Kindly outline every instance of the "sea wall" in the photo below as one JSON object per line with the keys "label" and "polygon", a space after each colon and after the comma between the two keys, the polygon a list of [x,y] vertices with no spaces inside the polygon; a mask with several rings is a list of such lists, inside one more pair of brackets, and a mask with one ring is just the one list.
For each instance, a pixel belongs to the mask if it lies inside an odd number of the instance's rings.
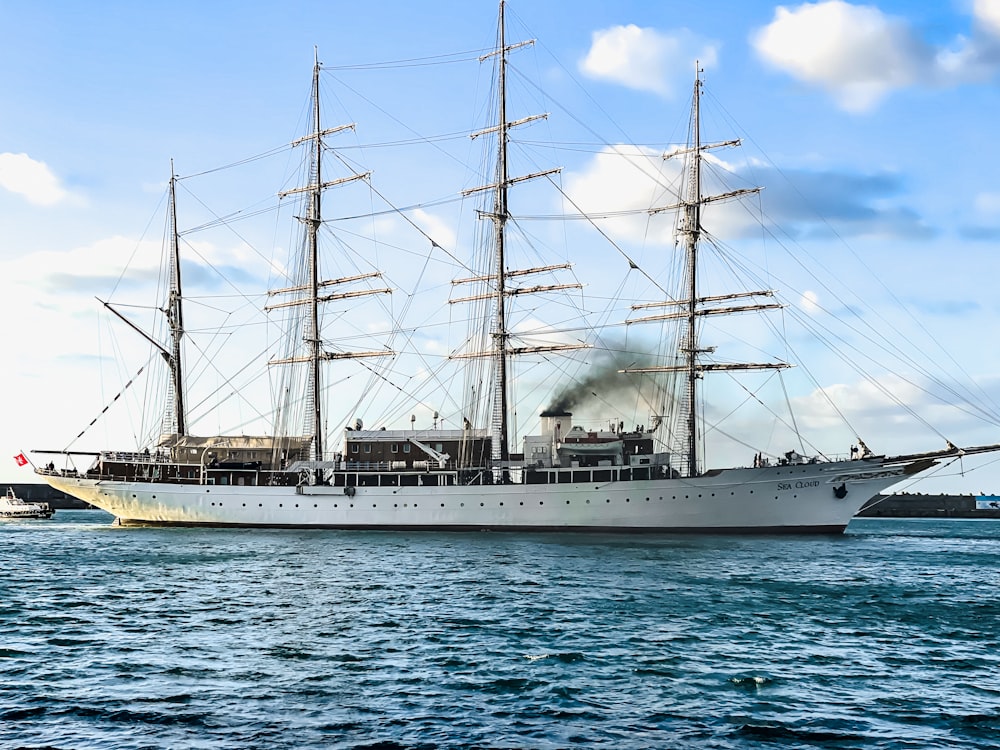
{"label": "sea wall", "polygon": [[932,517],[949,518],[1000,518],[1000,497],[989,495],[963,495],[917,494],[903,493],[889,496],[879,495],[873,498],[864,505],[857,515],[863,517],[928,518]]}

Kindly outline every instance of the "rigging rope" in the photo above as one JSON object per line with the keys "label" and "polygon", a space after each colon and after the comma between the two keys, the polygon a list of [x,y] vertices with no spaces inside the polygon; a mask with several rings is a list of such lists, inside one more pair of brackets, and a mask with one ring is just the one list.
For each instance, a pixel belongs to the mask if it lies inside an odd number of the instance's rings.
{"label": "rigging rope", "polygon": [[136,378],[142,373],[149,361],[147,361],[112,399],[101,411],[66,447],[63,451],[68,451],[72,445],[86,433],[132,385]]}

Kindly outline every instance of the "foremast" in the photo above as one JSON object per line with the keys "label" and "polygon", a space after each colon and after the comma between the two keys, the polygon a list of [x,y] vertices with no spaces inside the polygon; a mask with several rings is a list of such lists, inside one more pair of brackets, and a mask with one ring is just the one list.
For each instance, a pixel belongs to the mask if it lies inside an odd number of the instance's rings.
{"label": "foremast", "polygon": [[[698,455],[699,435],[698,405],[699,383],[705,372],[717,371],[782,369],[791,366],[786,363],[703,363],[701,355],[714,353],[715,347],[701,347],[698,330],[700,319],[709,315],[724,315],[783,307],[777,303],[734,305],[730,301],[752,297],[773,297],[774,291],[768,290],[699,297],[698,258],[702,233],[701,210],[704,205],[758,192],[759,188],[742,189],[716,195],[702,195],[702,162],[705,152],[717,148],[741,145],[739,139],[707,144],[701,142],[700,107],[703,69],[696,63],[688,147],[664,153],[664,159],[683,156],[685,160],[683,197],[679,203],[651,209],[650,214],[680,209],[681,217],[677,231],[682,238],[685,257],[684,292],[687,298],[659,303],[632,305],[633,310],[659,306],[676,308],[671,312],[626,320],[628,324],[681,319],[683,327],[676,365],[623,369],[624,373],[679,373],[683,375],[683,392],[675,407],[675,424],[681,427],[678,444],[682,471],[691,478],[700,474]],[[722,302],[721,306],[705,307],[709,302]]]}
{"label": "foremast", "polygon": [[168,391],[160,428],[161,440],[168,437],[175,440],[187,434],[182,359],[182,342],[184,334],[183,311],[183,298],[181,284],[181,270],[176,205],[176,175],[172,159],[168,198],[169,205],[168,216],[169,247],[165,272],[168,278],[167,302],[160,310],[166,317],[171,339],[169,349],[118,311],[108,302],[98,298],[102,305],[156,348],[167,364],[169,372]]}
{"label": "foremast", "polygon": [[320,104],[320,74],[322,67],[318,59],[318,50],[314,50],[311,98],[312,102],[312,132],[293,142],[292,147],[306,145],[310,147],[307,185],[279,193],[279,198],[297,194],[305,196],[306,216],[296,217],[305,225],[306,280],[303,284],[270,291],[268,295],[299,294],[297,298],[267,305],[265,311],[307,305],[308,311],[302,336],[307,351],[306,355],[272,359],[269,364],[307,363],[309,368],[306,397],[307,413],[306,434],[312,438],[312,457],[317,462],[324,461],[324,408],[322,394],[322,363],[326,360],[390,356],[394,353],[390,350],[359,352],[328,352],[323,349],[320,309],[321,304],[328,301],[392,292],[387,288],[354,290],[327,294],[319,293],[327,287],[381,277],[381,272],[376,272],[329,280],[320,280],[320,253],[319,232],[322,225],[322,194],[325,189],[349,182],[369,179],[371,172],[357,173],[338,179],[323,181],[322,163],[326,136],[355,128],[353,123],[326,129],[322,128]]}
{"label": "foremast", "polygon": [[171,352],[168,361],[171,377],[173,420],[167,414],[167,422],[174,422],[163,432],[172,432],[179,436],[187,435],[183,379],[182,356],[182,340],[184,333],[179,242],[176,206],[176,177],[171,159],[170,198],[170,255],[169,264],[170,285],[166,313],[171,336]]}

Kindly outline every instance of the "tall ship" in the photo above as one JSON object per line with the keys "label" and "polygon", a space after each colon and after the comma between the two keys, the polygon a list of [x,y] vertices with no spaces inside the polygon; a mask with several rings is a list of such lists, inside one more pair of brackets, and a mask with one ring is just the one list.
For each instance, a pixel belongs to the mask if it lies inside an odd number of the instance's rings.
{"label": "tall ship", "polygon": [[[395,292],[376,268],[324,279],[325,230],[324,197],[328,190],[372,178],[359,170],[332,179],[325,170],[325,158],[338,152],[329,143],[345,126],[326,128],[321,120],[321,68],[318,57],[313,68],[309,132],[292,145],[306,153],[303,184],[280,193],[280,198],[301,200],[297,221],[303,232],[299,256],[287,266],[288,283],[269,292],[265,312],[280,317],[288,332],[285,347],[265,363],[279,383],[271,428],[260,434],[196,435],[189,425],[186,355],[187,326],[175,175],[170,178],[166,299],[161,303],[169,339],[162,342],[108,302],[107,309],[149,342],[168,374],[158,435],[124,451],[35,451],[65,459],[40,465],[35,471],[54,488],[110,512],[118,524],[359,529],[760,533],[839,533],[867,500],[950,459],[999,449],[997,445],[960,448],[948,442],[939,450],[901,455],[875,454],[860,440],[838,454],[804,448],[775,451],[747,447],[744,465],[714,469],[703,400],[716,374],[775,373],[791,366],[783,361],[723,361],[703,338],[705,320],[781,312],[773,289],[705,290],[702,279],[703,209],[713,203],[738,199],[753,188],[709,195],[703,188],[703,168],[712,150],[737,144],[701,141],[702,76],[696,66],[687,144],[663,156],[684,162],[674,200],[648,211],[673,212],[681,271],[672,291],[653,280],[660,298],[631,305],[632,318],[615,322],[619,331],[649,324],[663,327],[647,356],[598,357],[599,334],[525,341],[512,321],[513,305],[531,296],[565,292],[582,294],[581,282],[553,280],[569,263],[513,267],[509,253],[516,219],[509,198],[520,183],[551,179],[558,169],[511,174],[510,134],[543,115],[508,116],[507,79],[512,54],[527,43],[508,43],[504,5],[501,1],[496,47],[482,56],[495,70],[494,123],[472,135],[490,143],[489,181],[465,190],[463,196],[481,198],[478,218],[487,251],[459,264],[465,271],[442,293],[441,306],[464,310],[468,336],[444,358],[449,365],[462,366],[466,375],[438,382],[449,394],[430,426],[416,426],[416,418],[366,427],[361,403],[345,403],[341,381],[326,380],[330,365],[354,367],[396,388],[396,402],[409,394],[427,411],[427,390],[406,386],[418,373],[385,369],[400,353],[390,346],[357,351],[331,346],[332,330],[353,305]],[[581,353],[592,355],[591,371],[575,378],[575,390],[542,378],[551,396],[528,434],[520,434],[516,390],[524,377],[513,362]],[[614,392],[635,384],[646,418],[624,420],[610,405],[598,419],[585,401],[589,391],[596,398],[595,369]],[[392,329],[396,343],[413,344],[404,324]],[[432,251],[453,258],[458,255],[431,238]],[[332,322],[323,313],[332,304],[338,308]]]}

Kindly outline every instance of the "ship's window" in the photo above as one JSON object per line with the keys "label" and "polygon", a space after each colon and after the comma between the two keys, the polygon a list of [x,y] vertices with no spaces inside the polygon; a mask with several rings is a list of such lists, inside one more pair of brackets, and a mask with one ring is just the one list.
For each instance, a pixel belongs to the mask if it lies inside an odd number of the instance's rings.
{"label": "ship's window", "polygon": [[371,444],[366,444],[364,447],[364,452],[366,453],[370,453],[372,452],[372,448]]}
{"label": "ship's window", "polygon": [[391,453],[397,453],[398,451],[398,444],[394,443],[390,447]]}
{"label": "ship's window", "polygon": [[443,452],[443,444],[441,443],[436,443],[435,446],[435,450],[439,452]]}
{"label": "ship's window", "polygon": [[354,453],[358,453],[359,451],[359,446],[356,444],[352,444],[351,447],[351,452]]}
{"label": "ship's window", "polygon": [[406,453],[410,453],[410,447],[411,447],[409,443],[407,443],[403,445],[403,452]]}

